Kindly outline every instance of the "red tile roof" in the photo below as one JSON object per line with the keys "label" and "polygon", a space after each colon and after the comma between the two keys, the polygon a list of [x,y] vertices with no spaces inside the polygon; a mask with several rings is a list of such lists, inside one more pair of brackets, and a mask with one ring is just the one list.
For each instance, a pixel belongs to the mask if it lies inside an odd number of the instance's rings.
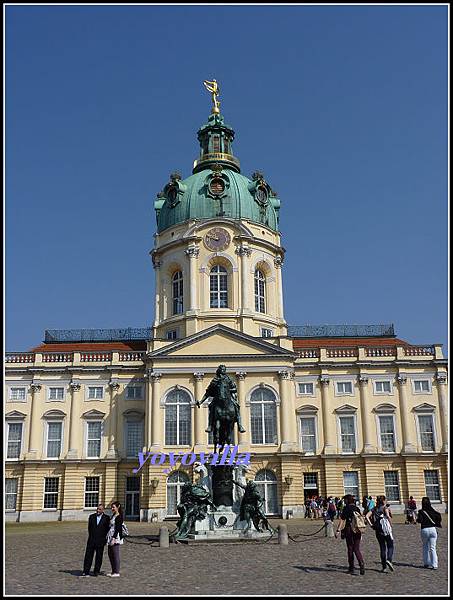
{"label": "red tile roof", "polygon": [[401,346],[406,346],[411,345],[400,339],[392,337],[384,338],[368,337],[370,338],[305,338],[293,339],[293,346],[294,350],[301,348],[337,347],[358,347],[356,346],[368,347],[389,346],[393,347],[398,345]]}
{"label": "red tile roof", "polygon": [[30,352],[76,352],[80,351],[82,352],[93,351],[98,352],[119,350],[120,351],[145,351],[147,346],[146,341],[141,341],[115,342],[96,342],[76,343],[72,342],[64,343],[44,343],[30,350]]}

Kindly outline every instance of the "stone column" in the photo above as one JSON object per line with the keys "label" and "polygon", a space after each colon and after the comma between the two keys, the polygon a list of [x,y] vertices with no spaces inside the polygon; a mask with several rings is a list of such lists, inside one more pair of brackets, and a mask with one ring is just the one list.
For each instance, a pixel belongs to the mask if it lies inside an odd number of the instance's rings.
{"label": "stone column", "polygon": [[29,423],[28,440],[28,453],[27,458],[32,459],[39,458],[42,453],[42,429],[40,417],[40,410],[39,406],[40,402],[40,397],[41,384],[33,382],[30,386],[32,393],[32,397],[31,414]]}
{"label": "stone column", "polygon": [[198,279],[196,265],[196,260],[198,257],[200,251],[198,247],[194,246],[190,246],[185,250],[185,254],[188,256],[189,262],[189,277],[190,289],[188,310],[192,312],[198,310],[198,291],[197,287]]}
{"label": "stone column", "polygon": [[156,327],[160,324],[161,320],[161,272],[160,274],[161,261],[158,260],[154,254],[152,255],[153,265],[155,271],[155,312],[154,327]]}
{"label": "stone column", "polygon": [[363,449],[363,453],[371,453],[375,450],[371,442],[370,431],[370,419],[371,417],[368,411],[368,385],[369,379],[368,375],[362,374],[364,375],[359,375],[360,401],[361,419],[362,427]]}
{"label": "stone column", "polygon": [[152,391],[152,386],[150,374],[151,374],[151,370],[147,369],[145,376],[147,383],[146,387],[147,391],[146,412],[146,421],[145,440],[144,444],[145,446],[144,450],[148,450],[152,444],[152,418],[153,420],[152,409],[153,398]]}
{"label": "stone column", "polygon": [[283,294],[282,277],[282,273],[281,269],[283,264],[283,256],[278,256],[274,258],[274,263],[276,270],[276,278],[277,292],[276,296],[277,300],[277,316],[281,319],[283,319],[284,312],[283,311]]}
{"label": "stone column", "polygon": [[336,445],[334,441],[335,432],[333,427],[334,417],[329,409],[330,401],[329,393],[330,379],[327,375],[322,375],[319,380],[321,385],[322,407],[323,428],[324,440],[324,447],[323,454],[334,454]]}
{"label": "stone column", "polygon": [[411,438],[408,407],[407,396],[407,376],[404,374],[399,374],[397,377],[399,388],[399,405],[402,430],[402,453],[412,453],[416,452],[415,446]]}
{"label": "stone column", "polygon": [[243,371],[237,371],[236,374],[237,379],[238,399],[240,407],[240,411],[242,423],[244,428],[246,429],[246,433],[238,433],[238,444],[242,447],[248,446],[249,440],[251,439],[250,424],[250,420],[245,401],[245,378],[247,373]]}
{"label": "stone column", "polygon": [[[208,435],[205,430],[207,426],[207,417],[206,419],[207,410],[204,403],[199,409],[196,405],[194,411],[194,428],[195,438],[194,443],[196,448],[195,451],[199,451],[197,447],[205,446],[207,443]],[[194,372],[195,385],[194,387],[195,401],[200,401],[203,396],[203,381],[205,373],[203,372]]]}
{"label": "stone column", "polygon": [[80,420],[79,416],[80,402],[80,397],[81,383],[73,381],[70,383],[71,393],[71,406],[70,410],[69,433],[68,453],[66,458],[71,459],[77,459],[80,453],[79,452],[82,442],[79,436],[79,426]]}
{"label": "stone column", "polygon": [[249,282],[251,277],[250,270],[249,261],[252,251],[247,245],[242,244],[237,247],[235,251],[238,256],[240,256],[241,264],[241,313],[249,313],[254,311],[254,303],[252,308],[249,304],[254,295],[249,293]]}
{"label": "stone column", "polygon": [[448,406],[447,383],[447,377],[446,373],[438,373],[436,377],[439,399],[440,412],[439,416],[441,425],[442,441],[442,446],[441,453],[448,453]]}
{"label": "stone column", "polygon": [[108,447],[107,458],[116,458],[118,455],[118,446],[117,435],[118,429],[117,422],[119,410],[118,409],[118,397],[117,392],[120,386],[117,382],[112,381],[109,383],[110,391],[110,405],[109,416],[108,439]]}
{"label": "stone column", "polygon": [[160,410],[160,383],[161,373],[151,372],[150,376],[152,383],[152,400],[151,423],[151,434],[152,446],[161,449],[162,447],[161,425]]}
{"label": "stone column", "polygon": [[291,392],[291,380],[294,375],[293,371],[283,370],[278,372],[279,377],[280,408],[281,443],[281,451],[292,451],[296,449],[297,445],[296,423],[296,419],[293,394]]}

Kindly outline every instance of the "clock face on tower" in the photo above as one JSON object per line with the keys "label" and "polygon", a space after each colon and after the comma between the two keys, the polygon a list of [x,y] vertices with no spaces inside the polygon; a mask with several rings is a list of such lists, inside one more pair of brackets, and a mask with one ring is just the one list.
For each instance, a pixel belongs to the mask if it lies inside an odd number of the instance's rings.
{"label": "clock face on tower", "polygon": [[204,239],[204,243],[207,248],[212,251],[220,251],[224,250],[229,246],[231,239],[230,235],[227,230],[217,227],[211,229],[205,234]]}

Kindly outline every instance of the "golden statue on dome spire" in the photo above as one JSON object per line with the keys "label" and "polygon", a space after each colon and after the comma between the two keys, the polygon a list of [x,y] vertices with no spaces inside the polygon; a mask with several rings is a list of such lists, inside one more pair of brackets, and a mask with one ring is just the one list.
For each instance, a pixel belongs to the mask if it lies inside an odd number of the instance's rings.
{"label": "golden statue on dome spire", "polygon": [[212,81],[206,80],[203,81],[205,87],[212,95],[213,108],[211,109],[212,114],[220,114],[220,103],[217,98],[220,92],[218,84],[215,78]]}

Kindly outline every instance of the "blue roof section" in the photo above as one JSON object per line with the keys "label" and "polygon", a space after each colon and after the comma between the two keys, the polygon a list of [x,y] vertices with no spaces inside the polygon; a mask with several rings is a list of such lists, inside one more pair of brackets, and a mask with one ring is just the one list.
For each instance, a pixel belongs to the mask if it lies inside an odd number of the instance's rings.
{"label": "blue roof section", "polygon": [[288,336],[298,338],[339,337],[395,337],[394,324],[362,325],[345,325],[315,325],[293,326],[288,326]]}
{"label": "blue roof section", "polygon": [[[59,329],[45,330],[45,343],[80,342],[91,342],[152,340],[152,327],[143,327],[141,328],[106,329]],[[318,325],[288,326],[288,336],[296,338],[341,337],[395,337],[393,324],[383,324],[379,325]]]}
{"label": "blue roof section", "polygon": [[59,329],[45,330],[45,343],[78,342],[122,341],[143,340],[148,340],[152,338],[152,327],[143,327],[141,328],[105,329],[71,329],[73,330]]}

